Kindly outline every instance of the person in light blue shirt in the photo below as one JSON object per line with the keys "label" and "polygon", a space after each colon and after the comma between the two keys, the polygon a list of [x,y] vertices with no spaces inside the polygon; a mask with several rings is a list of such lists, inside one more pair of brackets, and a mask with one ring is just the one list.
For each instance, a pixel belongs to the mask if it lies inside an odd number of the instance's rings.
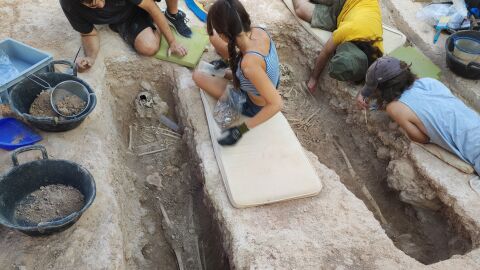
{"label": "person in light blue shirt", "polygon": [[444,84],[437,80],[430,78],[424,78],[418,79],[411,71],[407,64],[397,59],[390,57],[381,57],[367,71],[365,87],[357,94],[357,102],[360,107],[368,108],[367,99],[370,95],[377,99],[378,106],[385,107],[388,114],[407,134],[411,140],[421,143],[434,143],[451,152],[474,167],[476,172],[480,175],[480,115],[475,111],[464,104],[461,100],[454,96]]}

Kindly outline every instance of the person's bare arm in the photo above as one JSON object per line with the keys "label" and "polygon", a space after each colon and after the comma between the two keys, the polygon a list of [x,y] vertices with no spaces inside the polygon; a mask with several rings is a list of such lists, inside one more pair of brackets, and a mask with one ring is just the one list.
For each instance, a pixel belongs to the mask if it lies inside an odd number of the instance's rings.
{"label": "person's bare arm", "polygon": [[160,31],[166,39],[169,45],[169,51],[174,54],[181,56],[185,56],[187,54],[187,50],[180,44],[176,40],[168,24],[167,20],[165,16],[157,5],[153,0],[143,0],[138,6],[148,12],[151,17]]}
{"label": "person's bare arm", "polygon": [[87,34],[81,34],[81,41],[84,52],[85,57],[78,57],[75,62],[76,62],[77,68],[79,72],[83,72],[87,70],[93,66],[97,57],[99,50],[100,46],[100,42],[97,29],[93,28],[91,32]]}
{"label": "person's bare arm", "polygon": [[309,80],[309,84],[314,81],[316,83],[313,85],[308,85],[309,91],[313,93],[316,89],[317,84],[318,80],[326,65],[335,52],[337,46],[334,42],[332,36],[327,42],[324,47],[320,52],[315,62],[315,66]]}
{"label": "person's bare arm", "polygon": [[412,112],[406,110],[399,101],[395,101],[388,104],[386,109],[388,114],[406,133],[409,138],[413,141],[420,143],[428,143],[430,140],[428,136],[423,132],[421,130],[414,122],[410,117]]}
{"label": "person's bare arm", "polygon": [[252,118],[248,119],[245,123],[248,128],[253,128],[273,117],[276,113],[280,111],[283,105],[281,97],[269,78],[262,66],[264,60],[256,56],[248,55],[244,57],[242,64],[242,70],[246,78],[249,79],[265,100],[267,104]]}

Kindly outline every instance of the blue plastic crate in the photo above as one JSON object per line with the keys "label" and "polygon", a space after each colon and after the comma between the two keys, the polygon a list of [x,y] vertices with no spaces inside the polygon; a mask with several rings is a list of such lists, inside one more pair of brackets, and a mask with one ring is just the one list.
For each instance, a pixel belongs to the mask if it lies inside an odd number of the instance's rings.
{"label": "blue plastic crate", "polygon": [[[44,68],[49,65],[53,58],[50,54],[44,52],[22,43],[12,39],[8,38],[7,39],[0,41],[0,51],[3,51],[7,55],[11,62],[18,72],[18,74],[11,78],[6,82],[0,85],[0,98],[2,95],[2,93],[12,86],[24,79],[26,75],[36,72]],[[0,74],[0,79],[2,75],[7,76],[4,74]],[[4,81],[6,78],[5,79],[0,81]]]}

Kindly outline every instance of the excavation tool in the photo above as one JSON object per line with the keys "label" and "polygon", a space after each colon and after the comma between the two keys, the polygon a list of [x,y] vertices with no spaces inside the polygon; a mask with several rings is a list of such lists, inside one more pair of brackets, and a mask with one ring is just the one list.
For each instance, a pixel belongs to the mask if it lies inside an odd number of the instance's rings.
{"label": "excavation tool", "polygon": [[450,20],[450,17],[448,16],[441,16],[439,20],[435,27],[436,32],[434,38],[433,43],[436,44],[439,38],[442,31],[448,29],[448,24]]}
{"label": "excavation tool", "polygon": [[[97,100],[93,90],[86,82],[72,75],[55,72],[45,72],[34,76],[48,83],[48,85],[57,85],[66,81],[74,81],[82,85],[88,93],[90,99],[85,109],[80,113],[71,117],[40,117],[30,115],[29,110],[33,102],[40,93],[44,90],[46,85],[42,86],[29,79],[23,81],[8,90],[8,99],[11,110],[35,127],[45,131],[56,132],[66,131],[75,128],[83,122],[88,115],[92,112],[96,105]],[[61,63],[63,64],[67,61],[63,61]],[[73,66],[73,63],[68,62]]]}
{"label": "excavation tool", "polygon": [[[96,105],[96,98],[94,92],[87,83],[77,77],[77,72],[75,64],[69,61],[63,60],[53,60],[51,55],[12,39],[0,40],[0,55],[5,57],[0,57],[0,103],[9,105],[12,111],[19,117],[38,129],[57,132],[70,130],[76,127],[92,112]],[[65,117],[43,117],[33,116],[28,113],[33,102],[42,91],[53,85],[57,85],[66,81],[73,81],[82,85],[80,88],[85,88],[90,99],[85,109],[77,115]],[[55,72],[55,65],[65,65],[69,67],[65,73]],[[5,76],[3,69],[15,70],[15,76]]]}

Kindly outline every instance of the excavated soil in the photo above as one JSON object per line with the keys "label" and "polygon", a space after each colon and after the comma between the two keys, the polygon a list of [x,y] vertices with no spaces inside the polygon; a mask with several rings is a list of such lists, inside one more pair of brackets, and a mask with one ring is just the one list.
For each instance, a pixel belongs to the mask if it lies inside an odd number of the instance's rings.
{"label": "excavated soil", "polygon": [[[69,94],[64,94],[63,97],[55,101],[55,105],[59,113],[60,113],[65,116],[72,116],[77,115],[84,110],[87,104],[86,102],[79,97],[75,95]],[[62,92],[68,93],[68,91],[61,89],[56,89],[54,94],[57,94],[57,90],[60,96]]]}
{"label": "excavated soil", "polygon": [[43,186],[38,190],[31,193],[19,202],[15,210],[14,216],[17,221],[22,221],[31,224],[36,224],[49,221],[67,216],[70,214],[80,210],[84,205],[84,196],[76,189],[70,186],[58,184],[59,185],[53,185]]}
{"label": "excavated soil", "polygon": [[32,116],[41,117],[57,117],[59,116],[53,109],[51,105],[50,91],[46,90],[41,92],[33,102],[31,105],[29,112]]}

